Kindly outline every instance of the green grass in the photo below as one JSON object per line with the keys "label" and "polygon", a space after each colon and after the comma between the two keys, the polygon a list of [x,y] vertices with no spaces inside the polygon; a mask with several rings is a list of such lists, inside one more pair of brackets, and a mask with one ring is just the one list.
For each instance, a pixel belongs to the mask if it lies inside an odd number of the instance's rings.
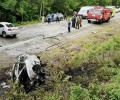
{"label": "green grass", "polygon": [[36,20],[32,21],[20,22],[15,23],[16,26],[21,26],[28,25],[32,24],[30,25],[34,24],[41,23],[41,19],[39,22],[39,20]]}

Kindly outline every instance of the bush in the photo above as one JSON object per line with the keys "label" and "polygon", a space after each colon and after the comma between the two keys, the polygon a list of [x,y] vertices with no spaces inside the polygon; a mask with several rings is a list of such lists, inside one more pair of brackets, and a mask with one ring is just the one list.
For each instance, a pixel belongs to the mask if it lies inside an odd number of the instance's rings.
{"label": "bush", "polygon": [[105,89],[105,100],[120,100],[120,87],[119,83],[117,84],[113,84],[115,83],[106,85],[104,91]]}
{"label": "bush", "polygon": [[97,75],[99,81],[104,81],[105,82],[109,81],[112,76],[117,74],[116,70],[113,68],[109,68],[105,66],[103,68],[102,66],[99,70],[98,68]]}
{"label": "bush", "polygon": [[20,85],[11,83],[11,87],[10,90],[9,90],[5,93],[6,95],[6,99],[4,100],[34,100],[33,97],[28,94],[25,93],[23,86],[18,86]]}
{"label": "bush", "polygon": [[71,91],[70,90],[71,94],[70,92],[71,96],[70,94],[70,100],[90,100],[89,94],[88,90],[83,88],[79,85],[74,85],[70,87]]}

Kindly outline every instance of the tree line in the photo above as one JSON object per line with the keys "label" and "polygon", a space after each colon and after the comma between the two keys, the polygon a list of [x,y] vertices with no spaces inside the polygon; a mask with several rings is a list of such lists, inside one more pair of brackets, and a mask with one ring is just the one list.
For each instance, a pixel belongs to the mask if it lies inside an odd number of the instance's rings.
{"label": "tree line", "polygon": [[109,5],[120,6],[120,0],[0,0],[0,21],[9,21],[14,23],[17,22],[30,21],[35,20],[39,20],[43,14],[44,15],[45,15],[49,13],[54,13],[58,12],[65,13],[66,11],[67,15],[72,15],[70,14],[74,11],[77,11],[81,8],[79,7],[86,6],[97,5],[104,6]]}

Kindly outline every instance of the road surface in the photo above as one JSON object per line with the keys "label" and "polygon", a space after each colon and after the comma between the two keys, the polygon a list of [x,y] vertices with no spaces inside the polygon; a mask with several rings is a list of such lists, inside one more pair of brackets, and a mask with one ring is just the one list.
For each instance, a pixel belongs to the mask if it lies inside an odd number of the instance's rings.
{"label": "road surface", "polygon": [[90,24],[84,19],[82,23],[82,27],[79,28],[81,29],[76,29],[72,28],[71,31],[73,32],[69,33],[67,31],[67,22],[66,20],[56,23],[58,22],[53,22],[49,24],[47,23],[42,24],[40,23],[37,24],[24,26],[23,29],[20,30],[20,34],[17,35],[17,38],[7,37],[9,38],[4,38],[0,37],[0,52],[2,52],[1,54],[2,56],[2,53],[6,53],[6,55],[14,56],[15,57],[19,55],[24,53],[28,53],[32,54],[34,53],[38,53],[45,50],[49,50],[53,47],[57,47],[58,44],[63,44],[75,38],[92,32],[96,30],[111,24],[115,22],[113,21],[117,21],[120,20],[120,13],[116,13],[115,17],[111,19],[109,23],[104,23],[100,25],[101,24]]}

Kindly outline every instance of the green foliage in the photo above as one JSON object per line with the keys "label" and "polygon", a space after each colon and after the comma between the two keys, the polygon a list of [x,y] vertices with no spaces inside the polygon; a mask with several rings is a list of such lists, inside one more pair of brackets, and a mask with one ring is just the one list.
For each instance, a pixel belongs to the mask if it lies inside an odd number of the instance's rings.
{"label": "green foliage", "polygon": [[89,94],[88,90],[83,88],[79,85],[74,85],[70,87],[71,91],[70,94],[71,92],[70,99],[71,100],[90,100]]}
{"label": "green foliage", "polygon": [[90,94],[90,98],[93,100],[100,100],[100,94],[99,96],[100,89],[99,85],[98,85],[94,83],[95,84],[91,83],[90,83],[88,87],[88,90]]}
{"label": "green foliage", "polygon": [[98,69],[97,74],[98,79],[101,81],[105,81],[105,82],[109,80],[110,80],[111,77],[117,74],[116,70],[114,68],[110,68],[103,66],[105,67],[100,67],[102,68]]}
{"label": "green foliage", "polygon": [[6,9],[14,10],[14,6],[16,5],[17,1],[15,0],[11,0],[7,1],[9,0],[4,0],[4,2],[1,2],[0,5],[1,6]]}
{"label": "green foliage", "polygon": [[33,97],[32,97],[28,94],[26,94],[23,88],[23,86],[18,86],[20,85],[16,84],[11,83],[11,87],[10,90],[6,91],[5,95],[6,93],[6,100],[34,100]]}
{"label": "green foliage", "polygon": [[[3,15],[4,16],[0,16],[0,21],[14,21],[12,20],[19,22],[17,21],[25,21],[38,20],[38,19],[42,14],[47,15],[49,13],[54,13],[59,12],[63,13],[65,12],[69,15],[73,15],[73,11],[79,11],[79,10],[82,6],[93,5],[101,5],[99,6],[111,5],[112,3],[116,5],[117,7],[120,3],[120,1],[118,0],[112,1],[114,0],[101,0],[103,1],[99,0],[1,0],[0,3],[0,9],[1,7],[0,11]],[[15,18],[11,19],[7,16],[15,16]],[[13,20],[15,19],[16,19],[18,20]],[[41,10],[41,14],[40,12]]]}
{"label": "green foliage", "polygon": [[113,84],[109,84],[104,87],[105,89],[104,88],[105,95],[105,99],[108,100],[120,100],[120,87],[119,83],[117,84],[111,83]]}

